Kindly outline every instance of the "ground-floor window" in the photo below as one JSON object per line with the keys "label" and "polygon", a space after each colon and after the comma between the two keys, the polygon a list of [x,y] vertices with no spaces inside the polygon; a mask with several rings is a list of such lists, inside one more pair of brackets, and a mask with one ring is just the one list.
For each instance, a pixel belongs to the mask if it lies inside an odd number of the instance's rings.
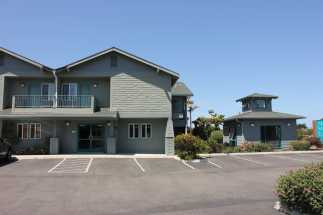
{"label": "ground-floor window", "polygon": [[18,123],[17,126],[17,135],[19,139],[40,139],[41,137],[41,124],[39,123]]}
{"label": "ground-floor window", "polygon": [[141,124],[141,137],[144,138],[151,138],[151,126],[152,128],[151,124],[147,123],[143,123],[145,124]]}
{"label": "ground-floor window", "polygon": [[142,138],[151,138],[152,134],[152,125],[149,123],[141,123],[143,124],[135,123],[129,123],[128,126],[128,138],[132,139],[141,137]]}

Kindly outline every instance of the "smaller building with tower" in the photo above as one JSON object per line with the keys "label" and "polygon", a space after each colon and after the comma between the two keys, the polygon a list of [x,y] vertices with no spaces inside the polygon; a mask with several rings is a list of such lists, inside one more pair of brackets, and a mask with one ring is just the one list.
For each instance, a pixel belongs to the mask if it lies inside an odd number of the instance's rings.
{"label": "smaller building with tower", "polygon": [[274,112],[272,109],[272,100],[278,98],[278,96],[256,93],[244,97],[235,101],[242,103],[242,113],[229,117],[224,120],[223,130],[224,134],[224,143],[229,143],[232,145],[239,145],[243,143],[265,143],[273,145],[274,148],[286,148],[289,142],[297,139],[296,132],[297,125],[296,124],[296,120],[305,118],[305,117],[288,113]]}

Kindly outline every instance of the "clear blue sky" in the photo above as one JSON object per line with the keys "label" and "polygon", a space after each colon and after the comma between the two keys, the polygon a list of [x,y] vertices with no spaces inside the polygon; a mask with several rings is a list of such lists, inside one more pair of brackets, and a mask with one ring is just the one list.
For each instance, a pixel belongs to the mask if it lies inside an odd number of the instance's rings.
{"label": "clear blue sky", "polygon": [[281,97],[273,103],[274,110],[307,116],[306,123],[310,124],[311,120],[323,117],[323,0],[286,0],[186,1],[166,1],[110,1],[106,0],[76,1],[59,0],[51,1],[38,0],[34,1],[2,0],[0,11],[1,28],[0,35],[0,46],[15,51],[51,67],[57,67],[104,49],[115,46],[179,72],[183,81],[190,87],[195,94],[194,99],[199,108],[194,115],[206,115],[209,108],[228,116],[240,112],[240,104],[235,103],[235,99],[254,92],[275,94]]}

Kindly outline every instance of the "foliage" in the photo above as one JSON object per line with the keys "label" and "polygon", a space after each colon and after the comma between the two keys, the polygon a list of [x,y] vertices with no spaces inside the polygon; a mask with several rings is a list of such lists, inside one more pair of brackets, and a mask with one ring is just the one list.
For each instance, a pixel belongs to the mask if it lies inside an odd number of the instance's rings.
{"label": "foliage", "polygon": [[209,138],[208,139],[208,143],[211,144],[216,144],[223,143],[223,131],[221,130],[214,130],[216,131],[212,131]]}
{"label": "foliage", "polygon": [[197,158],[199,153],[208,153],[210,150],[209,146],[207,145],[205,141],[191,134],[182,134],[175,137],[175,153],[182,159],[188,160]]}
{"label": "foliage", "polygon": [[238,146],[226,146],[225,148],[224,146],[223,153],[234,153],[241,152],[240,149],[240,147]]}
{"label": "foliage", "polygon": [[21,149],[16,149],[15,152],[15,154],[19,155],[38,155],[49,154],[49,149],[48,144],[41,143],[39,144],[35,144],[26,148],[19,150]]}
{"label": "foliage", "polygon": [[278,197],[283,205],[287,207],[291,210],[295,210],[302,213],[309,214],[319,214],[323,215],[323,161],[319,164],[313,164],[304,168],[294,171],[290,171],[287,175],[279,177],[277,185],[276,190]]}
{"label": "foliage", "polygon": [[311,135],[313,130],[307,127],[306,124],[298,124],[297,127],[297,140],[303,140]]}
{"label": "foliage", "polygon": [[322,147],[323,147],[323,146],[319,138],[315,137],[309,137],[307,140],[312,147],[313,145],[319,148]]}
{"label": "foliage", "polygon": [[288,147],[290,150],[297,151],[309,150],[310,148],[310,143],[307,141],[293,141],[291,142],[290,142]]}
{"label": "foliage", "polygon": [[240,148],[241,152],[268,152],[273,150],[273,148],[271,144],[259,143],[244,143],[240,145]]}
{"label": "foliage", "polygon": [[198,117],[194,122],[193,120],[194,125],[193,134],[200,137],[200,138],[207,141],[213,131],[218,130],[220,130],[220,126],[223,122],[224,118],[224,115],[222,115],[214,113],[214,111],[210,110],[209,112],[209,116],[207,117]]}

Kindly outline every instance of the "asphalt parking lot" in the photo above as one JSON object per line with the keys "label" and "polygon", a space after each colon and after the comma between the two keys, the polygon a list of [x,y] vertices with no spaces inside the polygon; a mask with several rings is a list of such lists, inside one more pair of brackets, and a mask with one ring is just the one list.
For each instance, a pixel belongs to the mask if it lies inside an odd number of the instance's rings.
{"label": "asphalt parking lot", "polygon": [[170,158],[83,158],[43,159],[19,160],[0,166],[0,214],[137,214],[259,214],[260,209],[262,214],[280,214],[272,208],[276,199],[274,192],[274,187],[277,178],[289,170],[304,166],[306,164],[323,161],[323,153],[309,154],[259,155],[244,155],[218,156],[198,161],[184,162]]}

